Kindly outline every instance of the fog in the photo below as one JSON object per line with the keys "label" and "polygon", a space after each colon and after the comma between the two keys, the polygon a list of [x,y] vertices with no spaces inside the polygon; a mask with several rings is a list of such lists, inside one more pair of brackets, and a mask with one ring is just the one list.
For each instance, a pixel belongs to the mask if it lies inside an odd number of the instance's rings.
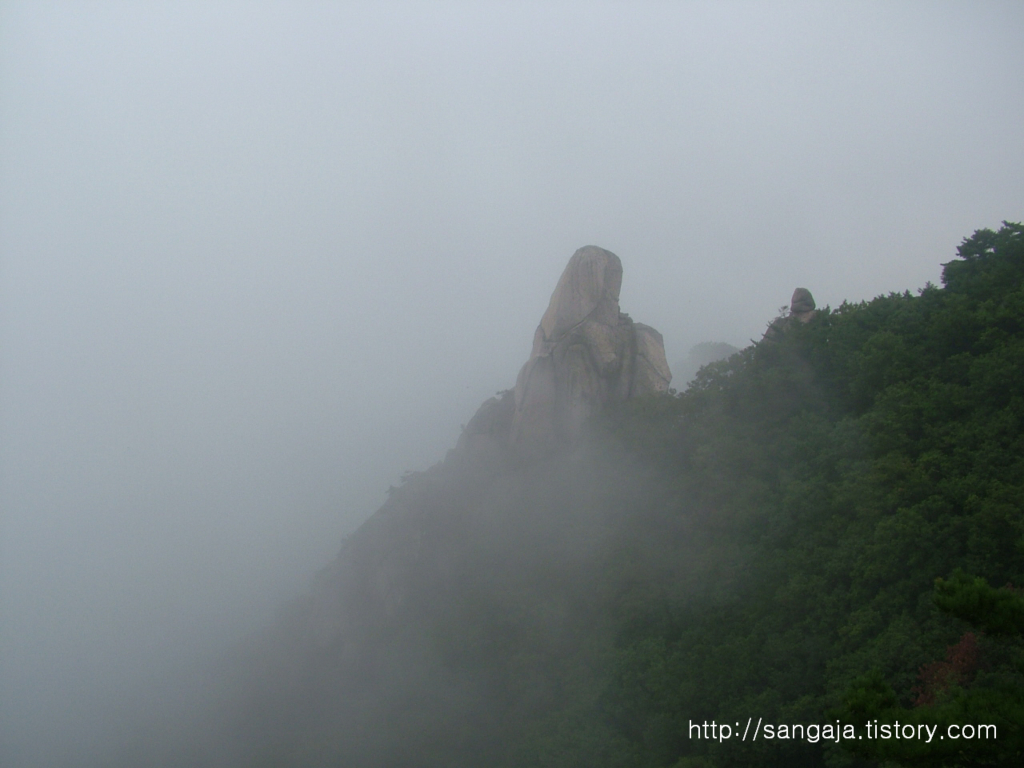
{"label": "fog", "polygon": [[934,283],[964,235],[1024,216],[1024,52],[1024,9],[1018,3],[668,3],[442,4],[5,2],[0,9],[0,685],[0,762],[69,765],[102,739],[112,720],[224,645],[263,625],[282,601],[301,592],[406,470],[422,470],[442,458],[482,400],[513,385],[556,281],[574,249],[592,243],[619,254],[624,266],[621,308],[664,334],[670,364],[702,340],[745,346],[759,335],[798,285],[809,287],[820,307]]}

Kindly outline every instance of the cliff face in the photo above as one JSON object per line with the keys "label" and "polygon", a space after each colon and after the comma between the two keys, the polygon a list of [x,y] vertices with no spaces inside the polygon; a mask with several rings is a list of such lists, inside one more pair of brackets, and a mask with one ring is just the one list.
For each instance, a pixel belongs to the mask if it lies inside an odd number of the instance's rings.
{"label": "cliff face", "polygon": [[515,447],[527,450],[575,442],[586,419],[603,405],[641,395],[667,390],[671,379],[661,335],[652,328],[636,323],[619,309],[619,295],[622,279],[622,265],[617,255],[592,245],[579,249],[567,264],[535,334],[531,356],[520,372],[515,389],[515,414],[512,422],[511,443]]}
{"label": "cliff face", "polygon": [[467,427],[464,443],[485,451],[489,441],[508,446],[521,455],[544,453],[576,442],[587,419],[605,405],[668,389],[671,379],[661,334],[650,327],[636,322],[620,311],[619,296],[623,271],[617,255],[593,245],[576,250],[563,272],[535,334],[531,356],[521,369],[512,395],[487,401]]}

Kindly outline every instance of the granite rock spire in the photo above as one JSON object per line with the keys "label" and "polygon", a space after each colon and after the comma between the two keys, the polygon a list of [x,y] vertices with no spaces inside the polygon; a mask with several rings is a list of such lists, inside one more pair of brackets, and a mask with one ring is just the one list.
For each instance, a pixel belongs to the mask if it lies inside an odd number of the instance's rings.
{"label": "granite rock spire", "polygon": [[668,389],[671,379],[661,334],[652,328],[634,321],[619,309],[619,295],[622,279],[622,265],[617,255],[593,245],[577,250],[563,272],[534,336],[532,354],[521,370],[514,390],[484,403],[465,430],[460,445],[485,452],[495,442],[527,455],[576,443],[588,418],[607,404]]}

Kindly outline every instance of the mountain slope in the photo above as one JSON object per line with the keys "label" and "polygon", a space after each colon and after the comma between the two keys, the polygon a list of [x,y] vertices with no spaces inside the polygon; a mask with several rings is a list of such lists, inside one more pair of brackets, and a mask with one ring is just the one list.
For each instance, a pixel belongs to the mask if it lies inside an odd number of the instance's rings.
{"label": "mountain slope", "polygon": [[[944,266],[944,285],[818,311],[805,322],[781,323],[767,340],[703,369],[689,391],[605,401],[573,439],[552,450],[523,454],[506,439],[515,396],[509,392],[487,405],[443,463],[407,478],[270,631],[238,650],[211,678],[210,713],[162,764],[313,766],[608,766],[873,765],[890,758],[914,765],[1013,764],[1021,749],[1022,655],[1016,590],[988,587],[1024,583],[1024,227],[1006,224],[998,233],[982,230],[962,244],[959,259]],[[1002,728],[997,742],[948,748],[916,743],[913,753],[855,740],[783,739],[752,741],[694,738],[691,723],[854,723],[859,729],[872,713],[927,723],[986,716]],[[144,743],[132,762],[146,765]]]}

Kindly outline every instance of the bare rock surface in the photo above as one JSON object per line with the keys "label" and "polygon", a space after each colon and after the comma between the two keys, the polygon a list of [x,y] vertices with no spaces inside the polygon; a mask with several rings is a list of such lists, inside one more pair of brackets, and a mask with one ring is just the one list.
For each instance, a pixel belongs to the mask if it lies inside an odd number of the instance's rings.
{"label": "bare rock surface", "polygon": [[816,306],[813,296],[808,289],[800,287],[795,289],[792,296],[788,314],[777,318],[770,324],[763,337],[764,340],[771,341],[776,340],[793,322],[808,323],[816,314]]}
{"label": "bare rock surface", "polygon": [[605,404],[668,389],[671,378],[661,335],[651,327],[636,323],[618,307],[623,267],[617,255],[595,246],[587,246],[574,253],[560,279],[536,331],[531,356],[519,373],[514,393],[515,410],[511,425],[510,445],[520,451],[543,450],[576,441],[587,418]]}
{"label": "bare rock surface", "polygon": [[805,288],[796,288],[791,299],[790,312],[790,316],[801,322],[807,322],[815,315],[816,304],[810,291]]}

